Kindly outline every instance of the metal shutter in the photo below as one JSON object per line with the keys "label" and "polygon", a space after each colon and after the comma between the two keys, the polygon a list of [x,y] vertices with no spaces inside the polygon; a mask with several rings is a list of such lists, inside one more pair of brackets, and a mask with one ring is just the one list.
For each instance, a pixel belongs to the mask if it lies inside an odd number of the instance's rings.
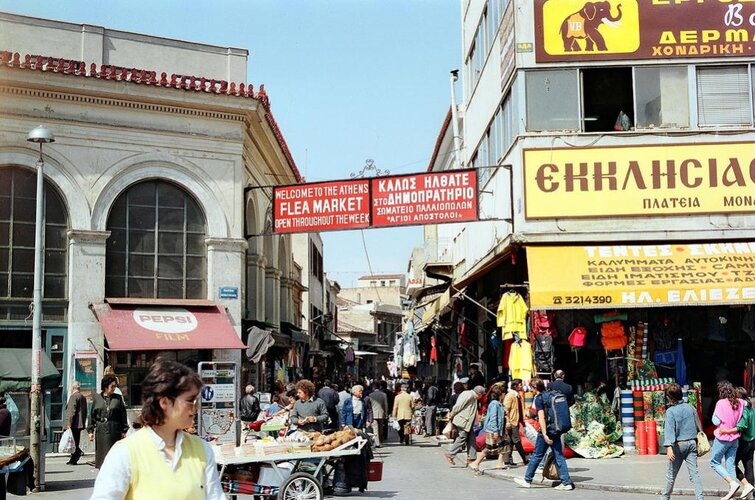
{"label": "metal shutter", "polygon": [[749,78],[747,66],[723,66],[717,67],[697,68],[698,115],[700,126],[721,125],[750,125],[752,121],[750,98]]}

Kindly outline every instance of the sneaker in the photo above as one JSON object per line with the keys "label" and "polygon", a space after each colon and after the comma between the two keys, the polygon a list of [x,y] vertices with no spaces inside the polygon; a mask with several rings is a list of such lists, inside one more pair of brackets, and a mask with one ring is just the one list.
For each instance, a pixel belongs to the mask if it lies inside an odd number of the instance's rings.
{"label": "sneaker", "polygon": [[740,495],[739,496],[740,499],[744,499],[748,497],[749,494],[755,490],[755,486],[751,484],[747,484],[743,489]]}
{"label": "sneaker", "polygon": [[514,481],[519,487],[526,488],[531,488],[531,483],[526,481],[522,478],[515,478]]}
{"label": "sneaker", "polygon": [[722,500],[727,500],[731,499],[740,487],[741,485],[737,482],[731,481],[729,491],[726,496],[722,497]]}
{"label": "sneaker", "polygon": [[562,483],[557,486],[554,489],[561,491],[570,491],[575,489],[573,488],[575,488],[573,484],[568,484]]}

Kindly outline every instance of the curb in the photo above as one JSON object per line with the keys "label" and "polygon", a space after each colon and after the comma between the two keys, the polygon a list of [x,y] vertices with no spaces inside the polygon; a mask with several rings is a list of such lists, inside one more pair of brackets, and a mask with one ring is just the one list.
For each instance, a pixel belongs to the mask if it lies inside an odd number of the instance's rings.
{"label": "curb", "polygon": [[[662,494],[662,486],[625,485],[607,484],[592,482],[580,482],[575,484],[576,489],[629,493],[634,493],[656,495]],[[487,469],[484,475],[497,479],[509,481],[513,482],[517,478],[521,478],[521,475]],[[715,497],[723,497],[728,493],[728,489],[726,490],[704,489],[702,494],[706,497],[710,496]],[[687,488],[675,488],[672,495],[694,496],[694,490]],[[555,481],[543,480],[542,485],[555,484]]]}

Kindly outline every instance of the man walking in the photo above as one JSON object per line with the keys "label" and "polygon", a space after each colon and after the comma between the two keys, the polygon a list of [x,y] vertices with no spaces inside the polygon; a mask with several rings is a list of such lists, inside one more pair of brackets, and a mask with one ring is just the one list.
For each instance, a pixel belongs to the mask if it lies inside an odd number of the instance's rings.
{"label": "man walking", "polygon": [[81,433],[86,427],[86,423],[88,411],[88,404],[86,399],[80,392],[80,383],[74,380],[71,385],[71,393],[67,402],[66,409],[65,428],[71,430],[75,445],[75,449],[70,458],[67,464],[72,465],[76,465],[83,452],[80,448],[80,443]]}
{"label": "man walking", "polygon": [[398,433],[400,442],[406,445],[410,445],[411,429],[410,423],[413,416],[413,412],[414,408],[412,399],[409,393],[407,384],[401,384],[400,393],[395,397],[392,411],[392,415],[399,425]]}
{"label": "man walking", "polygon": [[459,396],[449,415],[451,421],[458,431],[458,436],[447,452],[444,452],[444,456],[451,466],[455,465],[455,456],[461,451],[466,443],[467,449],[467,457],[468,461],[473,461],[477,458],[476,442],[476,438],[473,431],[473,427],[476,421],[479,401],[483,396],[486,389],[482,386],[476,386],[471,390],[463,391]]}
{"label": "man walking", "polygon": [[574,485],[570,477],[561,442],[561,432],[548,426],[553,423],[553,416],[546,419],[546,411],[551,412],[551,408],[546,409],[549,405],[550,399],[554,396],[544,394],[545,388],[544,382],[538,378],[533,378],[530,383],[535,392],[534,405],[537,411],[540,428],[540,432],[535,444],[535,449],[523,478],[516,478],[515,482],[522,487],[530,488],[536,469],[543,460],[548,449],[552,451],[559,470],[559,475],[561,482],[555,489],[569,491],[574,489]]}
{"label": "man walking", "polygon": [[439,391],[434,382],[433,377],[428,377],[426,380],[425,396],[424,394],[426,411],[425,418],[425,437],[435,435],[435,418],[437,405],[439,397]]}
{"label": "man walking", "polygon": [[384,426],[388,411],[387,395],[382,391],[377,389],[371,392],[367,399],[369,400],[372,412],[372,428],[376,446],[378,448],[382,446],[382,435]]}
{"label": "man walking", "polygon": [[325,404],[330,420],[324,427],[326,430],[336,430],[340,428],[339,423],[339,414],[338,405],[340,400],[338,391],[335,390],[331,385],[330,381],[326,379],[324,382],[323,387],[318,391],[317,395]]}
{"label": "man walking", "polygon": [[503,450],[501,456],[503,463],[499,462],[499,466],[503,467],[504,465],[513,466],[513,454],[514,448],[518,452],[525,466],[528,464],[526,453],[521,442],[519,431],[524,422],[523,405],[519,391],[522,389],[522,379],[513,379],[503,401],[504,409],[506,418]]}

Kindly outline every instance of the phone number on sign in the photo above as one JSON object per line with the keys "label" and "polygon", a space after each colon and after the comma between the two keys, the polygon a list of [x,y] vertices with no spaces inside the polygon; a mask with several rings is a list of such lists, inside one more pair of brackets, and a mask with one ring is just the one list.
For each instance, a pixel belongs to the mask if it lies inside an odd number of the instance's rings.
{"label": "phone number on sign", "polygon": [[613,300],[612,296],[592,295],[583,296],[579,295],[573,296],[553,296],[553,305],[586,304],[610,304]]}

